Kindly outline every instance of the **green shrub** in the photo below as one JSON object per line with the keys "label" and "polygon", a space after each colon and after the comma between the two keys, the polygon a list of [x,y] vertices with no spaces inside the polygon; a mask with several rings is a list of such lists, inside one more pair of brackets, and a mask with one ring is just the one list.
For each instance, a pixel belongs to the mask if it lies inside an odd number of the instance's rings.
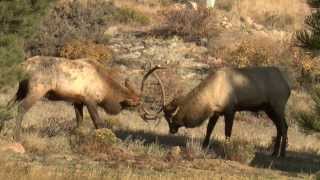
{"label": "green shrub", "polygon": [[23,50],[17,37],[13,35],[3,35],[5,36],[0,36],[0,90],[4,90],[6,87],[10,87],[14,85],[17,81],[23,77],[23,73],[17,65],[19,63],[23,60],[24,55]]}
{"label": "green shrub", "polygon": [[41,17],[46,11],[49,4],[55,0],[12,0],[10,1],[0,1],[0,22],[1,26],[0,30],[0,34],[2,33],[7,35],[9,34],[13,34],[23,38],[30,38],[33,34],[38,24]]}
{"label": "green shrub", "polygon": [[297,114],[297,121],[299,126],[306,132],[320,132],[320,92],[320,87],[316,87],[313,91],[312,97],[315,103],[315,105],[312,113],[301,112]]}
{"label": "green shrub", "polygon": [[41,17],[46,11],[46,9],[53,0],[14,0],[10,1],[0,1],[0,22],[1,26],[0,31],[0,90],[4,89],[15,84],[17,80],[24,76],[17,64],[24,60],[24,55],[23,48],[25,39],[31,38],[38,24]]}
{"label": "green shrub", "polygon": [[306,26],[304,30],[301,30],[296,32],[295,39],[296,45],[307,49],[312,50],[320,49],[320,11],[318,8],[318,10],[305,18],[305,26]]}

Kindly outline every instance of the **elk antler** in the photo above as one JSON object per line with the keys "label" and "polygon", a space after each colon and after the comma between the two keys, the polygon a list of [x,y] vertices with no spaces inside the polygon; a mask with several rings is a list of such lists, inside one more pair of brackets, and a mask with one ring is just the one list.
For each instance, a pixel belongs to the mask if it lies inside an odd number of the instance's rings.
{"label": "elk antler", "polygon": [[[157,74],[154,72],[158,69],[164,69],[166,68],[159,65],[156,65],[156,66],[150,69],[144,76],[142,80],[141,87],[141,89],[140,90],[142,95],[144,88],[144,84],[147,78],[151,75],[153,75],[157,80],[161,88],[161,107],[158,111],[154,112],[151,112],[146,109],[143,102],[142,103],[140,107],[139,111],[141,118],[145,121],[151,120],[155,120],[159,118],[159,115],[162,111],[165,104],[165,92],[163,84],[161,80]],[[150,61],[150,66],[152,66],[151,62]]]}

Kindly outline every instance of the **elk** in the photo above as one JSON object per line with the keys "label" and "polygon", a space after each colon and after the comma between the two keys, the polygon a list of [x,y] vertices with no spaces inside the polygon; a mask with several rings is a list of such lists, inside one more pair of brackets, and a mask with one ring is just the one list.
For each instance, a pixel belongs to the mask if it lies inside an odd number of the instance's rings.
{"label": "elk", "polygon": [[184,96],[177,97],[167,104],[163,104],[163,110],[165,118],[169,126],[169,132],[175,134],[180,127],[193,128],[199,126],[209,117],[209,120],[205,137],[203,144],[203,148],[207,147],[209,143],[211,134],[219,117],[224,115],[225,125],[225,135],[226,139],[230,139],[232,130],[234,118],[237,111],[250,111],[255,112],[260,111],[264,111],[272,121],[276,127],[277,131],[276,141],[274,147],[273,156],[279,156],[279,150],[281,144],[280,156],[285,156],[287,141],[287,132],[288,126],[285,117],[285,107],[291,92],[289,85],[277,67],[248,67],[244,68],[222,68],[211,74],[189,93]]}
{"label": "elk", "polygon": [[[36,56],[26,60],[22,65],[23,69],[27,72],[28,77],[20,82],[16,94],[8,104],[8,107],[12,107],[16,103],[20,102],[18,106],[18,114],[16,120],[16,128],[15,137],[18,141],[20,138],[21,124],[25,113],[39,100],[43,97],[53,101],[61,100],[73,103],[76,116],[77,128],[83,120],[83,107],[86,106],[93,122],[95,128],[103,128],[108,126],[101,119],[96,108],[99,106],[103,108],[106,113],[114,115],[120,113],[121,110],[130,107],[136,107],[140,105],[140,94],[137,93],[126,79],[124,86],[120,85],[115,79],[112,72],[91,59],[86,59],[68,60],[63,58],[59,58],[42,56]],[[157,67],[150,70],[147,74],[148,77]]]}

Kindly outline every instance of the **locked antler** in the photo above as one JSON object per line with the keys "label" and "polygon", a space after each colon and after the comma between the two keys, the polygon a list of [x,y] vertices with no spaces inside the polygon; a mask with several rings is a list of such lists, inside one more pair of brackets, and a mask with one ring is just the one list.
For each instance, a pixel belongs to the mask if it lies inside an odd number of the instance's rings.
{"label": "locked antler", "polygon": [[[145,107],[145,103],[143,101],[139,109],[139,112],[141,117],[144,121],[155,120],[159,118],[165,104],[165,90],[163,84],[161,80],[155,71],[159,69],[164,69],[166,68],[159,65],[156,65],[147,72],[143,77],[141,85],[141,94],[143,94],[144,90],[145,82],[150,75],[153,75],[158,82],[159,86],[160,84],[161,98],[161,108],[155,112],[151,112]],[[152,67],[152,63],[150,61],[150,67]]]}

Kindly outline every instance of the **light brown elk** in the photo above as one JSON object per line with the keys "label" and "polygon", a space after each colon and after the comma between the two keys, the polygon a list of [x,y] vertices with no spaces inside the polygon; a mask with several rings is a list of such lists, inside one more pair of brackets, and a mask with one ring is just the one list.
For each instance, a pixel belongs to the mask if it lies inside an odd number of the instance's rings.
{"label": "light brown elk", "polygon": [[[97,107],[99,106],[103,108],[107,114],[117,114],[123,109],[130,107],[135,107],[140,105],[140,96],[126,80],[125,82],[125,86],[120,85],[113,77],[113,72],[103,67],[96,62],[89,59],[68,60],[61,58],[38,56],[34,57],[29,59],[22,64],[28,75],[28,77],[20,82],[18,90],[15,96],[7,105],[11,106],[17,102],[21,102],[18,107],[18,115],[16,119],[16,130],[15,137],[18,141],[20,138],[21,124],[25,113],[40,99],[44,97],[50,100],[58,100],[67,101],[73,103],[75,111],[77,123],[77,127],[83,121],[83,106],[86,106],[91,117],[94,125],[97,128],[108,127],[101,119],[98,114]],[[147,74],[150,75],[156,68],[150,70]]]}
{"label": "light brown elk", "polygon": [[163,107],[164,113],[170,129],[170,133],[176,133],[180,127],[193,128],[199,126],[209,117],[206,135],[203,144],[204,149],[208,146],[211,134],[217,121],[220,116],[224,116],[225,124],[225,137],[230,139],[232,130],[235,113],[238,111],[265,111],[276,127],[277,131],[276,141],[274,147],[273,155],[278,157],[281,144],[280,156],[285,156],[287,140],[287,131],[288,127],[285,118],[285,108],[291,91],[288,83],[278,69],[274,67],[254,67],[250,68],[223,68],[211,74],[190,92],[186,95],[174,99],[169,103]]}

